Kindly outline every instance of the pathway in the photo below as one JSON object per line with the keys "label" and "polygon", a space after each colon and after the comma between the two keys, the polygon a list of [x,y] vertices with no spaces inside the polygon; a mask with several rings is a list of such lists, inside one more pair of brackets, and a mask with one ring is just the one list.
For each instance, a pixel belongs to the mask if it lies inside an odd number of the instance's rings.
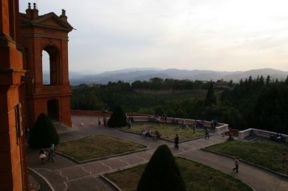
{"label": "pathway", "polygon": [[[233,161],[230,159],[206,152],[199,149],[225,141],[224,137],[216,136],[211,136],[210,140],[198,139],[180,144],[180,149],[176,151],[173,147],[173,144],[163,141],[153,141],[149,139],[140,138],[139,135],[125,133],[115,129],[109,129],[101,127],[96,127],[96,120],[92,117],[78,117],[73,117],[74,131],[72,131],[61,134],[62,141],[67,141],[93,134],[106,134],[117,137],[134,141],[148,146],[148,150],[123,156],[111,158],[104,160],[96,161],[84,164],[76,164],[65,158],[58,155],[55,163],[40,164],[38,160],[38,153],[33,152],[29,152],[29,166],[31,167],[47,179],[53,186],[56,191],[61,191],[65,190],[74,191],[86,190],[107,191],[114,190],[109,186],[98,176],[106,173],[116,171],[134,166],[139,164],[146,163],[150,158],[158,146],[162,144],[167,144],[175,155],[190,159],[202,163],[229,174],[233,165]],[[260,191],[288,191],[288,182],[272,174],[249,165],[241,164],[240,168],[240,172],[236,177]]]}

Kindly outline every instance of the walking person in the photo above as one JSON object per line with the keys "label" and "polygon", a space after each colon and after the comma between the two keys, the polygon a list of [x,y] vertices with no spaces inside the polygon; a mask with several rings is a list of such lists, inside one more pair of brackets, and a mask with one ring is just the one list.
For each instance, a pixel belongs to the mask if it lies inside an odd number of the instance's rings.
{"label": "walking person", "polygon": [[284,152],[282,154],[282,166],[284,169],[285,165],[287,158],[287,154],[288,153]]}
{"label": "walking person", "polygon": [[239,171],[239,158],[238,157],[234,157],[234,165],[233,172],[238,173]]}
{"label": "walking person", "polygon": [[104,127],[107,127],[107,122],[106,117],[103,117],[103,123]]}
{"label": "walking person", "polygon": [[177,149],[179,149],[179,137],[177,133],[174,139],[174,147]]}
{"label": "walking person", "polygon": [[54,162],[55,148],[55,146],[56,145],[52,144],[49,149],[48,154],[48,161]]}
{"label": "walking person", "polygon": [[209,136],[209,131],[207,127],[204,127],[205,135],[205,139],[209,139],[210,135]]}

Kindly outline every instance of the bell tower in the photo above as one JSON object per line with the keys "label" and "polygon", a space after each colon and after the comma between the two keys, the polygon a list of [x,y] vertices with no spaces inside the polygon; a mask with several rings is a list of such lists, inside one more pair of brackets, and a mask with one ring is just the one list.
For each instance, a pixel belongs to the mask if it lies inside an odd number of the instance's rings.
{"label": "bell tower", "polygon": [[30,3],[29,3],[25,13],[20,13],[20,28],[19,43],[24,47],[22,47],[24,54],[24,69],[27,70],[27,74],[25,78],[25,91],[26,96],[25,101],[25,107],[28,115],[25,116],[26,122],[31,127],[34,123],[40,113],[45,113],[49,115],[52,120],[58,121],[68,126],[71,126],[71,120],[70,101],[71,93],[68,72],[68,33],[74,28],[66,21],[68,20],[64,9],[59,16],[52,12],[43,15],[39,15],[35,2],[32,7]]}

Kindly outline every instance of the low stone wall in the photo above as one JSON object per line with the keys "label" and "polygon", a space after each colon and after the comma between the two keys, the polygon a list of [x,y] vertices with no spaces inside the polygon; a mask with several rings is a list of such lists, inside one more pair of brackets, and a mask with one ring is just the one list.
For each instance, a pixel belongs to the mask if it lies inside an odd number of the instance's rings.
{"label": "low stone wall", "polygon": [[229,126],[228,124],[224,124],[223,123],[219,124],[217,127],[216,125],[215,132],[216,133],[219,135],[221,135],[226,132],[229,131],[228,125]]}
{"label": "low stone wall", "polygon": [[144,122],[152,120],[151,119],[151,117],[147,115],[148,116],[133,116],[134,121],[139,122]]}
{"label": "low stone wall", "polygon": [[240,131],[239,132],[239,136],[237,136],[241,139],[245,139],[247,137],[251,136],[253,131],[253,129],[251,128],[247,129],[244,130]]}
{"label": "low stone wall", "polygon": [[[250,128],[242,131],[239,131],[239,138],[244,139],[249,136],[253,135],[265,138],[270,138],[271,135],[275,135],[277,133],[275,132],[264,130],[252,128]],[[285,139],[287,143],[288,140],[288,135],[284,134],[281,134],[281,137],[282,135]]]}
{"label": "low stone wall", "polygon": [[[150,115],[139,113],[127,113],[128,116],[133,118],[134,121],[139,122],[155,121],[169,123],[173,123],[186,126],[186,125],[191,127],[195,126],[197,121],[202,123],[204,127],[211,128],[211,121],[198,120],[192,119],[181,118],[167,117],[166,120],[165,120],[159,116],[160,117],[156,117],[152,115]],[[110,112],[93,111],[85,110],[72,110],[71,113],[76,116],[87,116],[104,117],[108,118],[110,117],[112,113]],[[215,129],[215,133],[220,134],[224,133],[224,132],[228,131],[228,124],[220,123],[218,123]]]}
{"label": "low stone wall", "polygon": [[86,110],[72,110],[71,113],[71,115],[82,116],[97,116],[97,117],[101,116],[110,117],[110,115],[113,113],[109,112],[94,111]]}
{"label": "low stone wall", "polygon": [[[167,118],[165,121],[164,119],[160,117],[150,116],[133,116],[134,121],[138,122],[155,121],[166,123],[175,123],[181,125],[186,125],[191,127],[196,125],[196,121],[201,121],[204,127],[211,128],[211,122],[209,121],[198,120],[192,119],[179,118],[167,117]],[[228,124],[220,123],[218,123],[215,129],[215,133],[220,135],[229,130],[228,128]]]}
{"label": "low stone wall", "polygon": [[[112,112],[99,111],[83,110],[72,110],[71,113],[72,115],[81,116],[90,116],[105,117],[103,116],[107,117],[110,117],[112,113]],[[127,113],[128,116],[136,116],[138,117],[145,116],[143,117],[148,116],[150,115],[139,113]]]}

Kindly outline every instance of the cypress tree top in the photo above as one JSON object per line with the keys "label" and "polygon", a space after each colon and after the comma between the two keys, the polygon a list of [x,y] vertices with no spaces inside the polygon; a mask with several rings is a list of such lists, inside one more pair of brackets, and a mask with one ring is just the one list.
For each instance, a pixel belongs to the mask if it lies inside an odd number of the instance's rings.
{"label": "cypress tree top", "polygon": [[155,152],[147,165],[138,185],[137,191],[186,191],[185,185],[177,165],[173,156],[170,150],[167,145],[160,145]]}

